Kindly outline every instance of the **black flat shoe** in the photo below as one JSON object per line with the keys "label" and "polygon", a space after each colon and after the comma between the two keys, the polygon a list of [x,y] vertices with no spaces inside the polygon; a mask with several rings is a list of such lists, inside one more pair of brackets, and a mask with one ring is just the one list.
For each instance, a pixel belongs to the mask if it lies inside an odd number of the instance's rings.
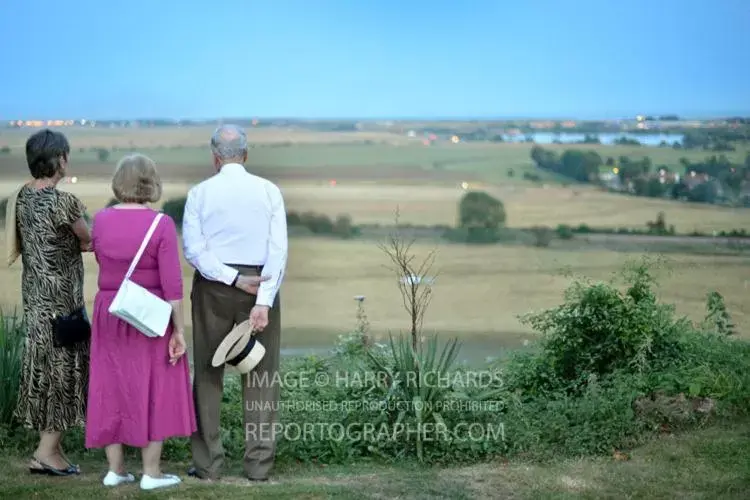
{"label": "black flat shoe", "polygon": [[34,461],[41,467],[34,467],[30,466],[28,471],[32,474],[54,476],[69,476],[79,474],[79,471],[77,467],[70,465],[64,469],[58,469],[50,466],[38,460],[34,459]]}

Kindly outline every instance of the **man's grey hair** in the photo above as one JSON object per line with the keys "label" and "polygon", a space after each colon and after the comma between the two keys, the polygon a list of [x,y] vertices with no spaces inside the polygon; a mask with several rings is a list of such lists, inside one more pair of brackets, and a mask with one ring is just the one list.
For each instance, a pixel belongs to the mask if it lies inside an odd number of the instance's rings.
{"label": "man's grey hair", "polygon": [[241,127],[234,125],[222,125],[216,129],[211,138],[211,148],[214,155],[221,160],[225,161],[242,159],[248,150],[248,145],[246,133]]}

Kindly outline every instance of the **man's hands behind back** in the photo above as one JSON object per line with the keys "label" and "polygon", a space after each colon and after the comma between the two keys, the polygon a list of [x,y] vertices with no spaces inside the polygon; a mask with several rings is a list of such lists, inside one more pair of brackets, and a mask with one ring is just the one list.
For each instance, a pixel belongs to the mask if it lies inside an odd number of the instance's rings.
{"label": "man's hands behind back", "polygon": [[251,295],[257,295],[258,290],[261,283],[270,279],[270,276],[248,276],[240,275],[237,280],[235,287],[236,287]]}

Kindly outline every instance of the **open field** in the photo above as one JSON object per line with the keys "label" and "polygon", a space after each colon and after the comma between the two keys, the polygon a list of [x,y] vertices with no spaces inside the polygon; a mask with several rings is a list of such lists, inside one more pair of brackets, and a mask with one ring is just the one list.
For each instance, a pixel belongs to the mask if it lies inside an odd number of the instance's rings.
{"label": "open field", "polygon": [[[638,198],[608,193],[588,188],[544,187],[493,184],[478,182],[469,185],[486,191],[504,201],[508,227],[528,227],[536,225],[556,226],[561,223],[577,226],[646,228],[646,222],[654,220],[659,212],[665,212],[667,224],[674,224],[678,233],[697,231],[710,234],[714,230],[750,229],[750,209],[684,203],[648,198]],[[355,223],[392,224],[397,206],[403,223],[430,225],[455,225],[457,218],[457,204],[465,192],[459,185],[390,185],[353,179],[349,182],[340,179],[333,187],[324,178],[317,181],[281,180],[279,184],[284,194],[288,210],[301,212],[311,210],[334,217],[340,214],[349,214]],[[61,188],[73,192],[82,198],[92,213],[105,206],[112,195],[108,180],[88,181],[84,178],[76,184],[64,184]],[[180,179],[175,171],[164,168],[165,176],[176,180],[164,183],[164,200],[185,195],[192,184]],[[0,197],[6,196],[25,179],[19,176],[13,179],[0,179]]]}
{"label": "open field", "polygon": [[[438,142],[425,147],[418,138],[410,138],[405,135],[380,132],[317,132],[287,129],[252,128],[247,131],[249,140],[254,147],[247,164],[250,168],[264,170],[266,174],[287,169],[346,167],[366,169],[367,174],[377,176],[377,170],[406,171],[473,173],[481,178],[505,184],[523,182],[522,175],[524,171],[535,172],[550,181],[561,180],[535,169],[530,158],[531,143],[458,143]],[[70,139],[76,163],[98,163],[92,148],[118,149],[111,156],[112,164],[126,150],[134,149],[146,152],[162,163],[186,167],[211,165],[208,144],[212,129],[207,127],[165,128],[147,129],[63,129]],[[573,144],[556,145],[549,144],[542,147],[559,152],[572,148],[596,150],[603,158],[625,156],[635,157],[650,156],[654,166],[664,164],[681,171],[680,158],[684,157],[692,161],[702,160],[713,153],[701,151],[651,147]],[[5,176],[13,170],[12,163],[21,163],[17,168],[23,169],[23,144],[32,131],[11,129],[0,132],[0,146],[12,147],[11,155],[0,155],[0,172]],[[725,153],[733,161],[743,161],[747,150]],[[94,174],[100,169],[106,172],[108,168],[98,165],[92,170],[86,170],[86,174]],[[506,175],[510,167],[517,173],[512,179]]]}
{"label": "open field", "polygon": [[[556,462],[548,465],[500,462],[449,468],[422,468],[405,464],[390,466],[371,464],[325,467],[300,465],[280,467],[276,478],[277,484],[255,485],[241,479],[237,470],[217,483],[206,485],[188,477],[176,490],[160,493],[164,498],[199,499],[209,498],[236,499],[374,499],[392,498],[465,500],[472,499],[533,499],[546,498],[569,499],[598,499],[647,498],[652,499],[697,498],[746,499],[750,473],[746,452],[750,443],[750,426],[746,420],[682,435],[668,435],[633,451],[626,462],[605,458]],[[0,461],[0,494],[4,498],[69,499],[135,498],[143,495],[136,485],[107,490],[101,486],[100,480],[107,466],[104,458],[82,462],[83,475],[75,478],[32,478],[26,472],[26,457],[3,456]],[[164,463],[165,471],[183,474],[188,464]]]}
{"label": "open field", "polygon": [[[349,213],[356,223],[391,223],[396,205],[401,208],[403,222],[430,225],[455,223],[456,205],[463,193],[462,183],[467,183],[469,189],[484,189],[504,201],[510,227],[560,224],[602,226],[642,227],[660,211],[665,212],[668,224],[674,224],[678,232],[725,230],[750,228],[750,210],[686,204],[663,200],[616,195],[581,185],[563,186],[570,182],[535,168],[530,159],[531,144],[437,144],[426,148],[417,140],[400,135],[377,132],[331,133],[259,128],[247,132],[254,147],[247,162],[248,170],[277,182],[282,187],[290,210],[313,210],[333,216]],[[71,174],[78,177],[79,184],[67,188],[85,197],[92,211],[104,205],[109,198],[109,189],[100,182],[109,182],[116,161],[130,149],[145,152],[157,161],[165,186],[165,198],[184,195],[189,187],[212,174],[210,151],[207,145],[212,129],[204,127],[145,129],[65,129],[73,146]],[[560,150],[573,147],[595,149],[603,156],[651,156],[654,165],[665,164],[681,169],[678,158],[702,159],[709,153],[649,147],[578,145],[547,145],[549,149]],[[0,143],[13,146],[12,154],[0,154],[0,198],[28,175],[22,146],[30,130],[8,130],[0,134]],[[103,163],[97,159],[94,147],[121,148],[111,152],[109,160]],[[523,173],[541,175],[543,186],[523,179]],[[728,154],[735,162],[744,159],[745,150]],[[506,175],[511,167],[516,174],[512,177]]]}
{"label": "open field", "polygon": [[[578,252],[496,246],[478,248],[446,244],[439,247],[435,269],[439,274],[435,285],[432,305],[425,318],[425,332],[440,332],[442,337],[456,335],[466,340],[468,350],[472,345],[487,348],[486,354],[495,355],[500,348],[517,346],[525,339],[533,339],[535,334],[518,322],[517,315],[560,304],[562,291],[571,281],[560,273],[566,271],[606,280],[625,263],[628,255],[611,251],[584,251]],[[284,347],[300,348],[330,345],[338,335],[350,331],[355,327],[356,295],[366,295],[365,307],[373,330],[382,340],[388,331],[406,330],[408,323],[397,288],[396,277],[386,269],[387,259],[372,243],[303,238],[291,240],[288,273],[281,292],[283,312]],[[745,299],[750,287],[750,278],[746,271],[750,262],[748,257],[711,257],[675,255],[670,257],[671,274],[665,272],[660,283],[663,300],[677,304],[679,312],[699,321],[705,315],[705,293],[715,289],[726,297],[729,309],[742,334],[750,336],[750,306]],[[7,307],[20,303],[20,262],[11,267],[0,270],[0,279],[4,284],[0,297],[0,303]],[[85,255],[86,274],[85,289],[87,305],[91,306],[95,295],[97,266],[92,255]],[[191,268],[183,263],[185,296],[189,297]],[[422,255],[432,247],[415,244],[415,251]]]}
{"label": "open field", "polygon": [[[258,146],[251,152],[248,169],[280,183],[289,210],[351,215],[355,223],[391,224],[398,206],[402,223],[455,225],[462,182],[487,191],[504,201],[510,227],[560,224],[641,228],[661,210],[680,233],[750,228],[750,211],[611,194],[584,186],[563,186],[551,179],[543,187],[520,179],[522,170],[538,172],[531,164],[528,144],[466,144],[426,147],[419,145],[351,144],[352,140],[376,140],[364,133],[333,134],[256,129],[249,133]],[[556,305],[569,281],[555,273],[565,268],[597,278],[605,278],[620,267],[629,254],[594,248],[579,251],[495,246],[480,248],[442,244],[436,265],[441,274],[425,324],[426,330],[458,335],[499,347],[517,344],[531,334],[515,317],[531,310]],[[305,238],[292,240],[289,272],[282,293],[286,347],[328,345],[338,334],[351,330],[355,324],[355,295],[364,294],[372,327],[379,335],[408,326],[394,276],[382,267],[388,262],[372,242],[347,242]],[[191,185],[212,174],[209,151],[204,145],[212,131],[207,128],[71,131],[74,150],[106,144],[141,147],[160,145],[164,148],[143,150],[158,161],[164,184],[164,200],[185,195]],[[662,280],[664,300],[677,303],[679,312],[699,320],[704,314],[706,292],[715,289],[723,293],[741,331],[750,335],[750,310],[744,298],[750,286],[747,257],[682,255],[673,253],[674,274]],[[109,181],[115,161],[125,152],[113,151],[110,161],[101,164],[90,151],[74,154],[70,175],[78,176],[79,182],[60,186],[80,196],[93,214],[112,198]],[[27,176],[27,168],[19,148],[29,131],[1,136],[17,148],[9,155],[0,155],[0,197],[7,195]],[[704,155],[660,148],[595,146],[604,155],[649,154],[656,163],[676,161],[682,155],[700,157]],[[0,305],[18,304],[19,263],[0,271],[4,284]],[[90,304],[95,294],[96,265],[91,255],[86,257],[86,295]],[[192,271],[184,265],[186,297]],[[273,146],[273,142],[300,142],[294,146]],[[349,144],[313,144],[333,141],[333,136]],[[517,170],[512,180],[505,173],[509,166]]]}
{"label": "open field", "polygon": [[[750,228],[750,209],[732,208],[682,203],[666,200],[618,195],[579,185],[564,187],[552,179],[540,186],[520,179],[523,169],[538,172],[530,163],[526,153],[516,158],[520,165],[514,179],[493,175],[485,160],[448,148],[395,147],[342,145],[274,148],[266,147],[254,150],[248,163],[248,170],[277,182],[283,190],[289,210],[303,211],[312,210],[334,216],[345,213],[351,215],[356,223],[391,223],[396,206],[400,207],[403,222],[430,225],[455,223],[457,202],[464,193],[461,184],[466,181],[468,188],[485,190],[503,200],[508,216],[507,224],[512,227],[560,224],[641,228],[663,210],[668,224],[674,224],[678,232],[725,230]],[[164,199],[185,194],[191,185],[211,175],[210,154],[207,149],[145,151],[156,159],[165,185]],[[108,185],[115,163],[122,153],[116,152],[109,163],[100,163],[94,158],[73,159],[70,175],[78,176],[78,184],[64,186],[83,197],[92,211],[105,205],[110,196]],[[6,195],[27,177],[27,168],[21,155],[0,155],[0,197]],[[499,145],[485,148],[496,152],[528,149],[526,145]],[[447,162],[445,168],[434,169],[434,162]],[[501,166],[502,160],[494,157],[491,162]],[[505,168],[496,167],[495,175],[501,170],[504,177]],[[661,150],[651,147],[648,152]]]}

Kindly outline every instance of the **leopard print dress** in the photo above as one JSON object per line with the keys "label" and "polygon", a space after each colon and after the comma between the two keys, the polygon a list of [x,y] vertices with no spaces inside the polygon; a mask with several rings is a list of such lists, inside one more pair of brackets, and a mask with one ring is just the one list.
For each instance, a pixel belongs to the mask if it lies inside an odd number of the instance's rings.
{"label": "leopard print dress", "polygon": [[75,426],[83,426],[85,422],[90,347],[87,342],[74,347],[56,348],[53,344],[52,320],[55,315],[69,313],[84,304],[83,289],[84,270],[79,240],[72,229],[72,223],[84,215],[85,207],[79,199],[70,193],[58,191],[55,187],[36,189],[26,186],[19,193],[16,207],[17,231],[20,240],[22,264],[22,295],[24,318],[27,329],[18,404],[14,415],[25,427],[45,432],[64,431]]}

